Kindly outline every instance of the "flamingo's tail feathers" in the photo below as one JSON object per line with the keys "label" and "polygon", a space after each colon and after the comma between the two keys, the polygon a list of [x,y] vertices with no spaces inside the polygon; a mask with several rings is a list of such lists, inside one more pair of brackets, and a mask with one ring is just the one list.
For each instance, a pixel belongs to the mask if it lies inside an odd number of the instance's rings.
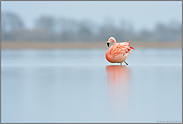
{"label": "flamingo's tail feathers", "polygon": [[136,50],[131,46],[130,47],[129,45],[130,49]]}
{"label": "flamingo's tail feathers", "polygon": [[129,45],[131,44],[129,43],[131,41],[128,41],[126,42],[130,44]]}

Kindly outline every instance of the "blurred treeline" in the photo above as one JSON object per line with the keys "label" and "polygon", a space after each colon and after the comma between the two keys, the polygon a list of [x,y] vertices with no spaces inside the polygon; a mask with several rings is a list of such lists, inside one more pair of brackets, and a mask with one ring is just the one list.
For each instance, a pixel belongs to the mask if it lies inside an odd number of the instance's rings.
{"label": "blurred treeline", "polygon": [[[17,14],[10,12],[1,12],[1,23],[2,41],[38,41],[43,42],[41,41],[54,42],[70,42],[83,41],[87,42],[92,41],[106,41],[110,36],[114,36],[119,40],[128,41],[126,40],[141,41],[160,41],[158,42],[168,41],[172,42],[177,41],[181,41],[182,24],[172,20],[169,24],[157,23],[153,30],[143,29],[139,31],[134,31],[132,22],[121,21],[119,26],[114,25],[113,20],[107,19],[102,25],[98,25],[94,23],[89,20],[77,21],[72,19],[64,18],[57,18],[50,16],[44,15],[38,18],[34,22],[34,29],[27,29],[22,20]],[[147,19],[143,21],[148,21]]]}

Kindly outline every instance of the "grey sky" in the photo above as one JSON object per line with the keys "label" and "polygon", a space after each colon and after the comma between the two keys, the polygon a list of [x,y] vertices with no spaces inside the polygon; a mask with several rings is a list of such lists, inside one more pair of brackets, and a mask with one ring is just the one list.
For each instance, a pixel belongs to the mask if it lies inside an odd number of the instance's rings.
{"label": "grey sky", "polygon": [[103,24],[106,20],[111,19],[117,24],[122,20],[128,21],[132,23],[135,29],[139,29],[143,28],[152,29],[157,22],[167,23],[173,20],[177,21],[182,23],[182,1],[17,1],[19,2],[13,1],[1,1],[1,11],[12,11],[18,14],[24,22],[27,27],[31,28],[34,24],[35,19],[42,15],[50,15],[57,18],[60,17],[65,17],[78,20],[88,19],[98,24]]}

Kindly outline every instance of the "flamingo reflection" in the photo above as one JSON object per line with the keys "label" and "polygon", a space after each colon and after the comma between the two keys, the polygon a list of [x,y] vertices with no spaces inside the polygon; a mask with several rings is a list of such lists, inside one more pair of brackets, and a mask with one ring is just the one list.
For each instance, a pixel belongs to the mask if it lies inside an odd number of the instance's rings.
{"label": "flamingo reflection", "polygon": [[121,84],[121,83],[125,84],[126,81],[126,83],[129,82],[129,74],[130,72],[129,68],[128,68],[124,65],[108,65],[106,68],[108,75],[108,82],[111,84],[115,85],[116,83]]}
{"label": "flamingo reflection", "polygon": [[128,111],[129,92],[130,72],[130,69],[124,65],[108,65],[106,68],[107,74],[109,94],[109,102],[112,109],[111,110],[113,114],[111,115],[115,115],[115,118],[118,118],[119,115],[119,118],[126,115]]}

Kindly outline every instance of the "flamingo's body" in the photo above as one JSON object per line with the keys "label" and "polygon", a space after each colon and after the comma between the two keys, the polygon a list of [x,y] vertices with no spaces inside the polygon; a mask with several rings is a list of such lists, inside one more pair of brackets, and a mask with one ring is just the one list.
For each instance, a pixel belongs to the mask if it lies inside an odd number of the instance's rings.
{"label": "flamingo's body", "polygon": [[113,41],[113,44],[107,51],[105,55],[106,58],[109,62],[114,63],[120,63],[125,62],[127,64],[125,61],[128,57],[129,55],[132,51],[132,49],[135,49],[133,47],[129,46],[131,44],[129,43],[130,41],[120,43],[116,43],[116,41],[114,37],[110,37],[107,43],[108,47],[110,42],[111,44]]}

